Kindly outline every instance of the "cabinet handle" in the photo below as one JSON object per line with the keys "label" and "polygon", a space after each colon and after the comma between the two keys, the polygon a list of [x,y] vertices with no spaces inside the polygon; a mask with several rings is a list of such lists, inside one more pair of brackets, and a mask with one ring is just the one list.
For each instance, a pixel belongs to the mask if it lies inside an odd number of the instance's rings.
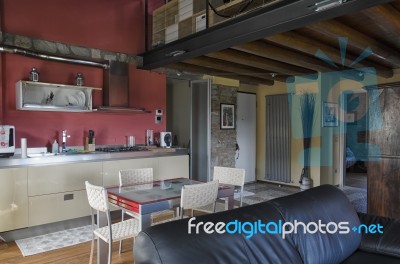
{"label": "cabinet handle", "polygon": [[74,198],[74,194],[65,194],[64,197],[64,201],[71,200],[75,199]]}

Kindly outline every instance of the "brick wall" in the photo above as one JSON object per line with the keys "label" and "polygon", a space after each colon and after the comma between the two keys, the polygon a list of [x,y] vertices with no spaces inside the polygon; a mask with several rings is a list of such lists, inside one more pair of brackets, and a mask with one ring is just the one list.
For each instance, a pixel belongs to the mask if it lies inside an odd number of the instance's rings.
{"label": "brick wall", "polygon": [[[216,166],[235,167],[236,141],[236,129],[225,130],[221,130],[220,125],[220,103],[237,104],[237,87],[233,87],[213,84],[211,94],[211,176],[213,173],[213,167]],[[236,119],[236,113],[235,116]]]}

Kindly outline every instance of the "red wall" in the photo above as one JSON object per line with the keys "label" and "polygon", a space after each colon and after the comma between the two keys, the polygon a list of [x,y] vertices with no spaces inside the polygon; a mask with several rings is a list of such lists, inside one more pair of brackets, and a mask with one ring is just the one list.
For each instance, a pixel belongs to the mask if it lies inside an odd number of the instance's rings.
{"label": "red wall", "polygon": [[[45,82],[65,84],[73,84],[73,79],[77,72],[82,72],[85,79],[85,86],[102,87],[103,69],[48,61],[11,54],[2,54],[1,71],[2,110],[3,108],[2,123],[16,125],[16,139],[18,148],[21,137],[26,137],[28,141],[28,147],[42,147],[50,144],[61,130],[66,129],[71,136],[67,145],[74,146],[83,145],[85,133],[91,128],[96,132],[96,145],[115,144],[126,144],[126,135],[135,135],[137,144],[144,144],[145,130],[149,128],[157,132],[165,130],[165,114],[162,124],[158,125],[154,124],[155,109],[162,109],[166,112],[166,80],[165,75],[153,72],[143,71],[130,67],[130,102],[131,106],[143,107],[153,112],[149,114],[127,113],[106,113],[102,112],[86,113],[76,113],[29,111],[20,111],[15,109],[15,83],[20,80],[26,80],[31,67],[36,67],[40,74],[40,81]],[[59,1],[45,0],[37,1],[5,0],[3,11],[3,28],[5,32],[27,35],[49,40],[54,40],[71,44],[116,51],[127,52],[135,54],[143,51],[144,43],[143,39],[142,4],[140,0],[79,0]],[[94,91],[94,106],[102,105],[102,95],[101,91]]]}

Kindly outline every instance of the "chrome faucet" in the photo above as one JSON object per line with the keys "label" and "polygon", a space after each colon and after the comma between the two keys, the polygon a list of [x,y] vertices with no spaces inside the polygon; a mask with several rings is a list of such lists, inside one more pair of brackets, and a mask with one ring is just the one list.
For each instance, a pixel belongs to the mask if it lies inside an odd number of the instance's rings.
{"label": "chrome faucet", "polygon": [[67,138],[71,137],[69,136],[71,135],[67,135],[67,130],[63,130],[62,133],[62,152],[67,152],[67,148],[66,150],[67,144]]}

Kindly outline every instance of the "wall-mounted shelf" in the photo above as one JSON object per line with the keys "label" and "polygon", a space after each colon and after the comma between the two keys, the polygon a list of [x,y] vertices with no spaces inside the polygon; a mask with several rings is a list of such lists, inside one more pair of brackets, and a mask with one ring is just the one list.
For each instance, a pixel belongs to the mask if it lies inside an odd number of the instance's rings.
{"label": "wall-mounted shelf", "polygon": [[58,84],[38,82],[24,81],[21,80],[16,83],[16,108],[19,110],[48,111],[79,112],[92,112],[92,90],[103,90],[100,88],[81,86]]}

